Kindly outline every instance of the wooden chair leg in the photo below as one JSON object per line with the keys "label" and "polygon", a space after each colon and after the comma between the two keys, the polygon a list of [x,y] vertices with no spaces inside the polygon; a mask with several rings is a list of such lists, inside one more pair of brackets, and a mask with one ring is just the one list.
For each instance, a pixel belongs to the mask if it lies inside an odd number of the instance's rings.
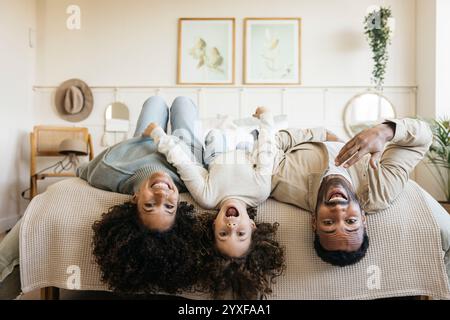
{"label": "wooden chair leg", "polygon": [[41,289],[41,300],[59,300],[59,288],[55,287],[46,287]]}
{"label": "wooden chair leg", "polygon": [[32,176],[31,178],[30,176],[30,199],[33,199],[36,195],[37,185],[36,176]]}

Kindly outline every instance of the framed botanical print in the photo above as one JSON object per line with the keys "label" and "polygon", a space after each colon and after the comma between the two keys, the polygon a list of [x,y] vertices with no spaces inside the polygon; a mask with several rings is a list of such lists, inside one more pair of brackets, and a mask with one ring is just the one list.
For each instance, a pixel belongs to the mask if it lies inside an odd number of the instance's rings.
{"label": "framed botanical print", "polygon": [[301,18],[246,18],[244,21],[244,77],[243,82],[246,84],[301,84]]}
{"label": "framed botanical print", "polygon": [[235,18],[180,18],[178,28],[178,59],[177,84],[190,84],[213,85],[234,84],[235,50]]}

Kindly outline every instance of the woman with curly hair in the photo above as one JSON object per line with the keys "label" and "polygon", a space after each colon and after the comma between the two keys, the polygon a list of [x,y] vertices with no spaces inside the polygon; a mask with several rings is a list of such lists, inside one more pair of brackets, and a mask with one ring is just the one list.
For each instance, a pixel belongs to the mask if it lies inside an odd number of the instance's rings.
{"label": "woman with curly hair", "polygon": [[[169,117],[169,108],[161,97],[155,96],[148,99],[144,104],[138,120],[134,137],[106,149],[94,159],[78,168],[77,175],[93,186],[105,190],[132,195],[141,222],[150,229],[156,231],[168,231],[172,226],[175,220],[179,198],[179,193],[186,190],[184,184],[177,174],[176,169],[170,165],[162,155],[157,152],[157,147],[149,132],[149,123],[157,123],[161,130],[166,131]],[[183,97],[176,97],[170,109],[170,122],[173,135],[179,138],[181,148],[188,150],[190,155],[198,162],[202,164],[203,152],[202,144],[198,138],[198,130],[196,130],[196,123],[198,119],[198,110],[190,99]]]}
{"label": "woman with curly hair", "polygon": [[[86,180],[95,187],[110,191],[133,195],[131,201],[111,208],[94,224],[93,253],[102,273],[102,279],[114,292],[147,294],[162,291],[171,294],[187,290],[196,282],[199,268],[199,247],[196,233],[193,207],[184,202],[179,203],[179,191],[185,191],[185,187],[175,170],[157,150],[154,140],[150,137],[148,124],[155,121],[166,131],[169,117],[169,109],[162,98],[156,96],[148,99],[143,106],[137,125],[134,137],[109,148],[104,151],[93,160],[78,169],[77,175]],[[170,110],[171,133],[179,137],[181,147],[189,151],[193,158],[202,163],[203,150],[195,129],[198,114],[197,109],[190,99],[178,96],[174,101]]]}

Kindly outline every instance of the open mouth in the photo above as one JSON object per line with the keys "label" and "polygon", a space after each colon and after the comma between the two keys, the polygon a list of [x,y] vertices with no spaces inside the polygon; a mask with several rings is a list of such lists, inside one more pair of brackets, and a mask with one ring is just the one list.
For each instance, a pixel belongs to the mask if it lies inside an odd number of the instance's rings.
{"label": "open mouth", "polygon": [[151,185],[152,190],[153,189],[157,189],[170,190],[170,186],[167,182],[163,181],[157,181]]}
{"label": "open mouth", "polygon": [[328,196],[328,201],[337,201],[335,200],[342,201],[347,201],[348,199],[346,193],[339,189],[333,189],[330,193],[329,198]]}
{"label": "open mouth", "polygon": [[229,207],[225,213],[225,216],[228,217],[238,217],[239,215],[239,213],[237,209],[233,207]]}

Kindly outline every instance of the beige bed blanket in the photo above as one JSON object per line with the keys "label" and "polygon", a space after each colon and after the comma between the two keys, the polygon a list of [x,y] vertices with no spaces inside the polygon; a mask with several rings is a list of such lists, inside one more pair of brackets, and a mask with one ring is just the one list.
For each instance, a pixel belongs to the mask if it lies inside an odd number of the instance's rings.
{"label": "beige bed blanket", "polygon": [[[257,220],[268,222],[279,221],[278,239],[286,248],[287,269],[284,275],[278,278],[269,299],[370,299],[399,296],[424,295],[440,298],[450,298],[438,227],[417,185],[410,181],[405,191],[390,209],[368,216],[368,232],[370,239],[370,246],[366,257],[356,265],[340,268],[323,263],[316,255],[313,248],[313,237],[310,214],[295,207],[269,199],[259,208]],[[107,286],[101,283],[99,270],[91,254],[92,225],[108,207],[124,202],[129,196],[108,192],[93,188],[81,179],[74,178],[62,181],[50,186],[46,192],[33,199],[24,216],[20,236],[20,259],[22,288],[24,292],[48,286],[85,290],[107,290]],[[78,271],[80,276],[79,286],[70,276]],[[193,298],[205,298],[205,295],[186,295]],[[183,193],[182,198],[191,201],[190,196]]]}

